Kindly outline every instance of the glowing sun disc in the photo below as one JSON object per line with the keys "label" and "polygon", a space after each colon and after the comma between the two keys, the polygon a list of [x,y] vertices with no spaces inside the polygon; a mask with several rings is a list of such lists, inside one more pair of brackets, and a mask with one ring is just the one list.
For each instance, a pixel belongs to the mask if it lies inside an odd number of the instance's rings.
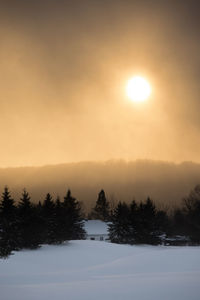
{"label": "glowing sun disc", "polygon": [[151,87],[148,81],[142,77],[138,76],[135,76],[129,80],[126,87],[126,91],[127,95],[131,100],[136,102],[140,102],[144,101],[148,99],[151,93]]}

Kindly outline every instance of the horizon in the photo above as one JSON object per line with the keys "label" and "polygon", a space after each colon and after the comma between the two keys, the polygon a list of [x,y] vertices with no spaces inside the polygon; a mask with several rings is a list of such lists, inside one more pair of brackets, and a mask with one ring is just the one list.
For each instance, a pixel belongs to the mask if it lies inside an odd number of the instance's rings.
{"label": "horizon", "polygon": [[48,164],[34,165],[21,165],[11,166],[7,166],[1,167],[0,165],[0,170],[6,169],[31,168],[41,168],[66,165],[86,164],[91,164],[89,163],[98,164],[113,163],[117,163],[122,162],[127,164],[132,163],[141,162],[143,163],[148,162],[166,164],[170,165],[171,164],[177,166],[184,164],[193,164],[200,165],[200,162],[190,160],[180,161],[180,162],[164,160],[153,159],[149,159],[141,158],[130,160],[122,158],[112,158],[114,159],[98,160],[90,160],[74,161],[64,162]]}

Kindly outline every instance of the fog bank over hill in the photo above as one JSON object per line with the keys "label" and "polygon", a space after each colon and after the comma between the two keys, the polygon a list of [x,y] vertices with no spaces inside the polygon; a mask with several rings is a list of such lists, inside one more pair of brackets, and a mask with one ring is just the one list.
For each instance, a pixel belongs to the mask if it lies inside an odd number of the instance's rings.
{"label": "fog bank over hill", "polygon": [[137,201],[143,200],[149,195],[155,202],[165,206],[169,206],[179,204],[184,196],[186,196],[195,185],[200,183],[200,164],[189,162],[185,162],[177,164],[159,161],[144,160],[140,160],[128,162],[121,160],[114,160],[103,162],[89,162],[71,163],[38,167],[25,167],[0,169],[0,188],[2,192],[6,184],[10,189],[13,197],[18,200],[24,186],[30,194],[33,201],[43,200],[48,191],[55,197],[58,195],[62,198],[65,194],[68,188],[70,188],[74,197],[83,202],[86,208],[94,206],[99,190],[104,189],[109,200],[131,201],[134,197]]}

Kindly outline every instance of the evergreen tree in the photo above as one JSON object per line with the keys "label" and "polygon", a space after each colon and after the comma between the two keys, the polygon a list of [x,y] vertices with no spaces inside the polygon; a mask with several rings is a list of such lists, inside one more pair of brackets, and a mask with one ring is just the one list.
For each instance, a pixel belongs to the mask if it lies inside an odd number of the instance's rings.
{"label": "evergreen tree", "polygon": [[19,242],[17,222],[17,213],[16,208],[14,204],[14,200],[11,197],[8,187],[5,187],[2,195],[2,199],[0,207],[0,257],[7,257],[12,251],[13,250],[18,250],[19,248]]}
{"label": "evergreen tree", "polygon": [[157,232],[161,235],[165,236],[168,235],[170,228],[170,223],[169,218],[166,212],[167,211],[162,210],[158,210],[156,216]]}
{"label": "evergreen tree", "polygon": [[145,203],[141,203],[139,205],[133,200],[129,207],[126,203],[120,202],[114,212],[112,218],[112,222],[109,226],[109,237],[112,242],[121,243],[127,243],[132,244],[137,243],[156,244],[160,243],[160,236],[164,227],[164,216],[162,212],[157,212],[155,206],[149,197]]}
{"label": "evergreen tree", "polygon": [[110,217],[110,214],[109,203],[106,198],[104,190],[101,190],[98,195],[98,200],[97,198],[96,204],[93,210],[92,215],[92,216],[94,219],[98,219],[104,221],[109,221]]}
{"label": "evergreen tree", "polygon": [[154,244],[159,244],[160,242],[160,232],[158,227],[157,214],[156,208],[151,199],[147,198],[146,202],[144,203],[141,202],[138,208],[138,217],[137,221],[136,230],[135,240],[137,243]]}
{"label": "evergreen tree", "polygon": [[56,224],[55,205],[52,199],[52,197],[48,192],[43,203],[42,213],[44,220],[44,236],[45,234],[44,241],[45,243],[50,244],[56,243],[55,228]]}
{"label": "evergreen tree", "polygon": [[63,203],[61,202],[59,197],[57,197],[55,205],[55,226],[54,230],[56,239],[55,243],[59,244],[65,241],[69,238],[68,227],[68,223],[65,210],[63,206]]}
{"label": "evergreen tree", "polygon": [[85,231],[83,227],[84,226],[82,213],[81,211],[81,207],[78,201],[73,197],[72,198],[71,192],[72,191],[68,190],[66,195],[64,198],[63,207],[65,216],[65,220],[66,236],[67,240],[74,239],[84,239],[85,237]]}
{"label": "evergreen tree", "polygon": [[178,208],[173,211],[170,217],[170,225],[168,233],[169,236],[180,235],[186,235],[188,234],[187,230],[186,217],[183,211],[183,209]]}
{"label": "evergreen tree", "polygon": [[190,192],[189,196],[184,199],[184,211],[186,226],[186,231],[185,229],[186,234],[188,234],[192,242],[199,244],[200,242],[200,185],[198,185]]}
{"label": "evergreen tree", "polygon": [[138,234],[138,230],[140,219],[139,211],[138,206],[138,205],[135,200],[133,200],[130,205],[130,238],[130,243],[136,243]]}
{"label": "evergreen tree", "polygon": [[19,227],[20,247],[23,248],[29,248],[33,249],[38,247],[42,241],[43,235],[42,236],[43,228],[43,224],[41,218],[38,213],[36,207],[31,204],[30,197],[27,191],[24,189],[22,196],[18,205],[18,217]]}
{"label": "evergreen tree", "polygon": [[36,207],[37,207],[38,211],[41,212],[42,212],[42,206],[41,201],[39,201]]}
{"label": "evergreen tree", "polygon": [[130,243],[131,239],[130,219],[130,210],[127,204],[119,202],[117,206],[114,211],[111,222],[111,224],[109,224],[109,239],[112,241],[110,242],[121,243]]}

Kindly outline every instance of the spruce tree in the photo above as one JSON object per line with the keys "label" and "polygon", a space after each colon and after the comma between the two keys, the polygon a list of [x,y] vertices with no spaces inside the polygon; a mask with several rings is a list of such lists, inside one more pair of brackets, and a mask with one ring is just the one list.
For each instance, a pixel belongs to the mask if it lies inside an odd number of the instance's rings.
{"label": "spruce tree", "polygon": [[42,242],[42,238],[43,224],[41,218],[38,213],[37,210],[36,206],[33,205],[30,200],[30,197],[27,191],[24,189],[22,196],[18,205],[18,217],[19,227],[20,247],[23,248],[32,248],[30,249],[37,248]]}
{"label": "spruce tree", "polygon": [[5,187],[2,196],[2,200],[0,206],[0,257],[7,257],[13,250],[17,250],[20,248],[19,245],[18,229],[17,214],[16,208],[14,204],[14,200],[11,197],[8,187]]}
{"label": "spruce tree", "polygon": [[157,230],[159,233],[161,237],[161,235],[165,236],[168,235],[168,234],[170,230],[170,223],[169,218],[166,211],[162,210],[158,210],[156,216],[156,222]]}
{"label": "spruce tree", "polygon": [[141,202],[138,209],[138,216],[136,228],[136,234],[135,239],[137,243],[150,244],[159,244],[160,242],[160,238],[159,236],[160,234],[157,221],[157,213],[156,208],[154,204],[150,198],[147,198],[146,202],[144,203]]}
{"label": "spruce tree", "polygon": [[69,236],[68,231],[68,222],[66,216],[65,210],[63,206],[63,203],[61,202],[59,197],[57,197],[55,205],[55,226],[54,230],[56,239],[55,242],[55,243],[59,244],[67,240]]}
{"label": "spruce tree", "polygon": [[106,198],[104,190],[101,190],[98,195],[98,200],[97,198],[96,204],[93,210],[92,215],[93,218],[96,219],[104,221],[109,221],[110,219],[110,210],[109,203]]}
{"label": "spruce tree", "polygon": [[127,204],[119,202],[117,206],[114,211],[111,222],[111,224],[109,224],[109,239],[112,241],[110,242],[121,243],[131,243],[131,239],[130,220],[130,210]]}
{"label": "spruce tree", "polygon": [[185,234],[189,236],[192,242],[196,244],[200,244],[200,185],[197,185],[184,200],[184,204],[183,211],[185,224],[184,229]]}
{"label": "spruce tree", "polygon": [[130,243],[133,244],[137,242],[138,231],[139,217],[138,205],[135,200],[133,200],[130,205],[130,216],[129,214],[130,220]]}
{"label": "spruce tree", "polygon": [[44,235],[45,233],[44,241],[45,243],[50,244],[56,243],[55,228],[56,219],[55,210],[55,205],[52,199],[52,196],[48,193],[47,192],[43,205],[42,213],[44,220]]}
{"label": "spruce tree", "polygon": [[66,230],[66,236],[67,240],[74,239],[84,239],[85,237],[85,231],[83,227],[84,226],[80,203],[73,197],[72,198],[71,192],[72,191],[68,190],[66,195],[64,198],[63,207],[66,220],[65,226]]}

